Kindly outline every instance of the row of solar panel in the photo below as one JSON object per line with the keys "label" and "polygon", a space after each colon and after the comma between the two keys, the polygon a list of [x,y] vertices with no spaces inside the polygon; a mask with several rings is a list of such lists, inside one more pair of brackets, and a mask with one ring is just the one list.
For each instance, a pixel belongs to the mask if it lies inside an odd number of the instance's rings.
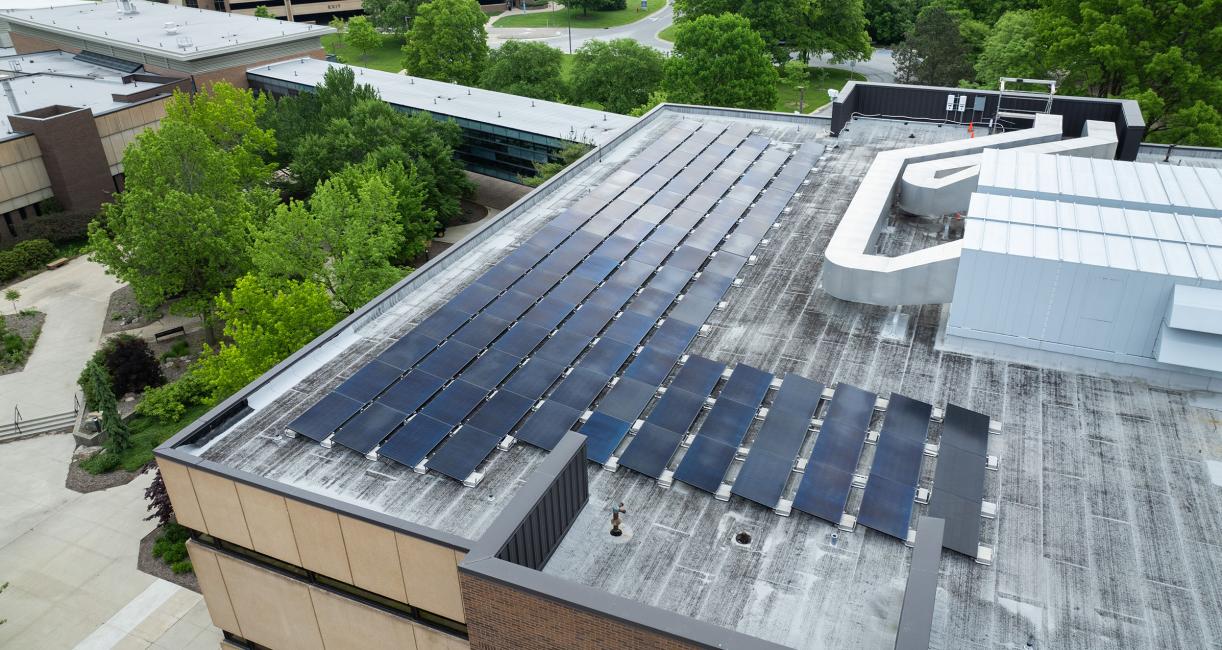
{"label": "row of solar panel", "polygon": [[940,439],[934,481],[928,515],[945,519],[943,546],[974,558],[978,555],[989,427],[989,416],[951,404],[947,407]]}

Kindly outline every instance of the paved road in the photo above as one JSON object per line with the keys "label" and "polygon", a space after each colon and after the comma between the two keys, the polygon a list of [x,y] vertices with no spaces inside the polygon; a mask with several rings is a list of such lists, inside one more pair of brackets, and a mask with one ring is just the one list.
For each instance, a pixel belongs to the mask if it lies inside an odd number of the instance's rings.
{"label": "paved road", "polygon": [[[664,52],[669,52],[673,44],[657,38],[656,34],[673,23],[673,9],[669,2],[666,7],[643,19],[627,25],[603,29],[573,28],[571,42],[573,51],[592,40],[610,40],[620,38],[630,38]],[[569,32],[565,27],[545,28],[497,28],[494,23],[489,29],[489,45],[496,47],[508,40],[531,40],[543,42],[567,52],[570,44]]]}
{"label": "paved road", "polygon": [[824,57],[817,59],[812,59],[811,65],[850,70],[863,74],[870,81],[892,83],[895,79],[895,63],[890,49],[875,48],[871,57],[868,61],[848,63],[831,63],[829,57]]}

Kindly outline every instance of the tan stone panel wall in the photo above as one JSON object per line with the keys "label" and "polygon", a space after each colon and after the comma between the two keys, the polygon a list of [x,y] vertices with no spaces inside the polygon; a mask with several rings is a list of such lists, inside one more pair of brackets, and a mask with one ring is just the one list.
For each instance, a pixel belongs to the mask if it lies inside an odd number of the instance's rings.
{"label": "tan stone panel wall", "polygon": [[157,463],[159,467],[174,509],[177,521],[184,526],[199,531],[208,532],[188,470],[185,466],[174,462],[158,458]]}
{"label": "tan stone panel wall", "polygon": [[5,212],[32,204],[50,195],[50,182],[37,140],[33,135],[0,141],[0,212]]}
{"label": "tan stone panel wall", "polygon": [[466,622],[458,578],[457,566],[459,559],[452,549],[435,545],[397,532],[395,535],[409,604],[457,621]]}
{"label": "tan stone panel wall", "polygon": [[254,550],[300,567],[301,561],[298,551],[285,499],[278,495],[240,483],[236,483],[237,492],[246,520]]}
{"label": "tan stone panel wall", "polygon": [[209,534],[242,546],[248,548],[252,548],[251,541],[244,514],[233,481],[208,472],[191,468],[189,472],[203,516]]}
{"label": "tan stone panel wall", "polygon": [[244,638],[269,647],[299,650],[323,650],[323,645],[307,584],[223,554],[216,554],[216,559],[230,595],[231,602]]}
{"label": "tan stone panel wall", "polygon": [[415,630],[418,626],[405,619],[311,585],[310,592],[326,650],[374,650],[380,648],[402,650],[417,650]]}
{"label": "tan stone panel wall", "polygon": [[214,625],[220,628],[241,636],[241,631],[229,597],[228,591],[217,560],[217,554],[212,550],[189,540],[186,546],[206,604]]}
{"label": "tan stone panel wall", "polygon": [[303,567],[333,578],[349,583],[353,582],[344,540],[337,514],[290,499],[286,499],[289,513]]}
{"label": "tan stone panel wall", "polygon": [[468,650],[471,646],[467,641],[425,626],[415,625],[415,642],[418,650]]}
{"label": "tan stone panel wall", "polygon": [[339,516],[354,585],[374,592],[401,602],[407,601],[394,532],[390,530],[348,517]]}

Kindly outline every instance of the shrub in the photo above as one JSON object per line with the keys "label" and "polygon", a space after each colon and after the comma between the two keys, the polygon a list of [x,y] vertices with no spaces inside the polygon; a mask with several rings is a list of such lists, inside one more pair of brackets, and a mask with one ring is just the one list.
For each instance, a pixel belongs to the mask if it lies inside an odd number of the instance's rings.
{"label": "shrub", "polygon": [[165,524],[162,528],[162,532],[154,542],[152,550],[153,555],[160,559],[176,573],[184,573],[193,570],[184,544],[189,538],[189,531],[184,527],[176,523],[171,522]]}
{"label": "shrub", "polygon": [[171,569],[173,573],[178,574],[193,572],[193,565],[189,559],[186,559],[172,564]]}
{"label": "shrub", "polygon": [[95,215],[91,212],[57,212],[44,215],[28,222],[24,226],[24,237],[31,239],[45,239],[55,244],[80,240],[87,238],[88,232],[88,225]]}
{"label": "shrub", "polygon": [[122,461],[121,456],[109,450],[104,450],[80,462],[80,467],[90,474],[102,474],[110,472],[118,468]]}
{"label": "shrub", "polygon": [[189,355],[190,351],[190,344],[185,340],[178,340],[170,348],[160,356],[162,361],[175,358],[180,358]]}
{"label": "shrub", "polygon": [[33,239],[19,242],[11,249],[9,253],[19,255],[18,259],[24,264],[25,270],[34,269],[55,259],[56,251],[52,243],[44,239]]}
{"label": "shrub", "polygon": [[14,255],[11,251],[0,251],[0,282],[7,281],[17,277],[26,270],[19,261],[18,256]]}
{"label": "shrub", "polygon": [[146,388],[160,386],[165,383],[165,378],[155,356],[144,339],[128,335],[113,337],[108,343],[108,349],[105,355],[105,365],[110,376],[112,389],[115,395],[121,396],[142,391]]}
{"label": "shrub", "polygon": [[189,372],[175,381],[160,387],[147,390],[136,408],[136,413],[154,418],[166,425],[180,420],[188,407],[198,404],[209,396],[209,385],[193,373]]}

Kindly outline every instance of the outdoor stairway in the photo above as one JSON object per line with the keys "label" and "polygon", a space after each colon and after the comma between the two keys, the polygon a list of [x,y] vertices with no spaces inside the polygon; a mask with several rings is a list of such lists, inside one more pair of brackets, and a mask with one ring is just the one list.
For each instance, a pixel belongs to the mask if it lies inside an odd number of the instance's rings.
{"label": "outdoor stairway", "polygon": [[0,425],[0,442],[66,429],[71,429],[76,419],[77,413],[71,410],[63,413],[27,419]]}

